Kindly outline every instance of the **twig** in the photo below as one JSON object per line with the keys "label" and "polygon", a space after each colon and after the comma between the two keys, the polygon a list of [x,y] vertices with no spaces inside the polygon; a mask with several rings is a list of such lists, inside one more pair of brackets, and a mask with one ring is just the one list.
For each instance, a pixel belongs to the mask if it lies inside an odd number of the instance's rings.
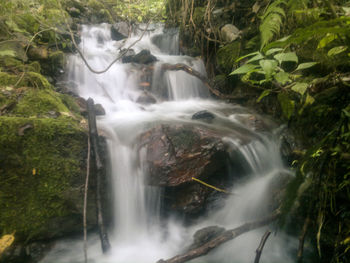
{"label": "twig", "polygon": [[263,236],[259,245],[256,251],[256,256],[254,262],[255,263],[259,263],[262,252],[266,242],[271,233],[271,231],[267,230]]}
{"label": "twig", "polygon": [[230,192],[223,189],[218,188],[214,186],[204,182],[205,181],[202,181],[199,179],[192,177],[192,181],[193,180],[202,184],[203,185],[204,185],[217,191],[222,192],[226,194],[232,195],[233,193]]}
{"label": "twig", "polygon": [[84,192],[84,199],[83,218],[84,238],[84,259],[85,263],[87,263],[88,258],[87,255],[87,218],[86,220],[87,203],[88,189],[90,170],[90,160],[91,152],[90,135],[88,135],[88,146],[87,161],[86,176]]}

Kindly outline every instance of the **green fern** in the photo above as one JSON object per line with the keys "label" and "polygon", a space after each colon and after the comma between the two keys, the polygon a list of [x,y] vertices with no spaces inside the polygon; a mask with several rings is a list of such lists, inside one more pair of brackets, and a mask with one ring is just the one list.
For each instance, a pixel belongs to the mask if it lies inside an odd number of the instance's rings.
{"label": "green fern", "polygon": [[286,6],[287,2],[284,0],[276,0],[270,4],[261,18],[262,22],[259,28],[261,35],[261,49],[269,43],[274,37],[274,36],[278,35],[281,29],[283,23],[283,19],[286,15],[285,10],[281,7],[282,5]]}

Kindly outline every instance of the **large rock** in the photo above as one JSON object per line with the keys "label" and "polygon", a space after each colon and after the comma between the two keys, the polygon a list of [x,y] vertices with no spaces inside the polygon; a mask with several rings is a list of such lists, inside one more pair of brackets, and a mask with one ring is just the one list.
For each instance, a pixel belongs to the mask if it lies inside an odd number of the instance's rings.
{"label": "large rock", "polygon": [[[141,135],[140,144],[146,149],[146,162],[148,169],[148,173],[147,184],[164,187],[165,190],[164,195],[168,197],[164,201],[164,209],[193,218],[203,213],[211,204],[221,193],[216,191],[211,188],[193,180],[194,177],[217,187],[225,189],[229,188],[232,184],[234,175],[228,172],[228,162],[233,163],[237,175],[244,175],[244,169],[241,164],[239,153],[234,154],[221,138],[226,135],[199,125],[195,126],[187,124],[175,124],[173,125],[161,125],[150,130]],[[232,156],[235,160],[231,160]]]}
{"label": "large rock", "polygon": [[146,145],[147,151],[147,162],[149,169],[149,175],[148,182],[153,185],[166,186],[177,186],[181,184],[193,181],[191,177],[198,178],[204,178],[208,176],[225,165],[225,161],[229,158],[226,148],[219,135],[208,129],[198,126],[183,125],[179,124],[174,126],[164,125],[159,126],[145,133],[141,137],[141,143]]}
{"label": "large rock", "polygon": [[118,22],[111,26],[111,38],[114,40],[118,41],[123,39],[128,38],[129,34],[129,24],[126,22]]}
{"label": "large rock", "polygon": [[238,28],[231,24],[227,24],[221,28],[221,36],[223,41],[228,42],[232,42],[237,39],[240,35],[240,30]]}
{"label": "large rock", "polygon": [[125,56],[122,59],[123,64],[124,63],[132,63],[145,64],[149,64],[157,61],[157,58],[151,54],[149,50],[143,50],[136,54],[137,55]]}

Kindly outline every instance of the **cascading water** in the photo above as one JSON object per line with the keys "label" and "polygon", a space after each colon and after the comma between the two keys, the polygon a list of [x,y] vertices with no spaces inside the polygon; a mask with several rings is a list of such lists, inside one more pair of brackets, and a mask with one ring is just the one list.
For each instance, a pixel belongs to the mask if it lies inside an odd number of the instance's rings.
{"label": "cascading water", "polygon": [[[114,227],[110,233],[112,251],[103,256],[97,235],[88,235],[88,252],[89,262],[108,263],[151,263],[174,256],[191,243],[191,235],[199,228],[211,225],[219,225],[228,228],[235,227],[249,220],[259,219],[270,212],[267,204],[266,195],[271,182],[282,173],[289,173],[284,169],[279,153],[279,147],[272,133],[257,133],[240,120],[251,113],[240,107],[210,100],[208,91],[199,79],[181,71],[161,71],[162,63],[183,63],[205,75],[204,65],[201,60],[185,56],[179,56],[178,37],[176,30],[171,30],[164,36],[162,26],[154,26],[133,48],[136,53],[146,48],[159,60],[154,64],[151,92],[159,97],[156,104],[141,105],[136,101],[146,93],[140,87],[144,77],[144,72],[140,66],[132,63],[124,64],[118,60],[106,73],[98,75],[90,72],[78,55],[71,56],[68,67],[69,81],[76,84],[79,95],[85,98],[92,97],[96,103],[102,104],[106,111],[106,115],[98,118],[98,127],[107,137],[113,185],[114,203]],[[218,121],[204,124],[214,129],[226,131],[223,141],[240,152],[243,157],[249,175],[236,183],[231,190],[234,194],[225,200],[220,200],[224,205],[217,211],[210,212],[206,218],[189,227],[183,226],[181,222],[169,219],[161,223],[160,213],[161,201],[161,190],[157,187],[145,185],[145,151],[140,152],[134,141],[146,130],[158,123],[191,123],[195,126],[200,121],[190,120],[193,114],[204,109],[214,113]],[[118,54],[120,49],[127,47],[138,39],[142,32],[134,32],[126,42],[112,40],[110,34],[110,26],[106,24],[82,27],[80,47],[90,65],[97,70],[104,69]],[[252,262],[261,237],[265,229],[252,231],[220,247],[204,258],[193,260],[193,262]],[[82,241],[66,240],[56,244],[54,248],[41,262],[73,263],[83,262]],[[270,237],[260,262],[292,262],[288,257],[288,249],[294,249],[295,242],[286,237]],[[240,136],[235,136],[238,132],[254,139],[244,145]]]}

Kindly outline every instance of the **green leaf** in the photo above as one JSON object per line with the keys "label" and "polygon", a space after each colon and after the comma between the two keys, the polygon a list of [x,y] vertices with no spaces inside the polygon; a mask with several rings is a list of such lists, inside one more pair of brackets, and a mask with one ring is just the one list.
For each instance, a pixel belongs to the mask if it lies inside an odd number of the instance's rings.
{"label": "green leaf", "polygon": [[304,95],[304,94],[306,91],[309,85],[310,84],[306,83],[297,82],[296,84],[295,82],[295,86],[294,84],[291,89],[296,92],[302,95]]}
{"label": "green leaf", "polygon": [[275,55],[274,58],[280,63],[278,64],[282,64],[282,62],[284,62],[288,61],[298,63],[298,58],[295,52],[289,52],[287,53],[280,53]]}
{"label": "green leaf", "polygon": [[16,56],[16,52],[13,50],[4,50],[0,51],[0,57],[5,56],[15,57]]}
{"label": "green leaf", "polygon": [[334,56],[343,52],[347,50],[349,48],[345,46],[337,46],[339,47],[335,47],[329,50],[327,54],[329,57]]}
{"label": "green leaf", "polygon": [[257,52],[250,53],[241,57],[240,57],[236,60],[235,61],[236,63],[248,57],[254,56],[260,53],[259,51],[255,51]]}
{"label": "green leaf", "polygon": [[267,79],[271,77],[274,72],[276,71],[278,64],[276,60],[260,60],[259,63],[262,69],[265,73]]}
{"label": "green leaf", "polygon": [[260,66],[249,64],[244,64],[244,65],[238,68],[229,74],[230,75],[245,74],[250,72],[254,70]]}
{"label": "green leaf", "polygon": [[303,105],[307,106],[305,105],[310,105],[314,103],[315,100],[311,95],[307,94],[307,96],[305,100],[305,104]]}
{"label": "green leaf", "polygon": [[264,58],[264,56],[259,52],[258,54],[247,61],[247,63],[249,63],[260,60]]}
{"label": "green leaf", "polygon": [[265,97],[269,95],[271,92],[271,90],[264,90],[261,94],[257,100],[258,103]]}
{"label": "green leaf", "polygon": [[319,63],[317,62],[306,62],[308,63],[303,63],[299,64],[297,68],[296,67],[295,71],[300,70],[301,70],[313,67],[315,65]]}
{"label": "green leaf", "polygon": [[283,51],[283,48],[273,48],[268,50],[265,52],[266,57],[267,56],[268,56],[277,52],[282,51]]}
{"label": "green leaf", "polygon": [[317,49],[319,49],[323,48],[333,41],[339,37],[336,34],[332,33],[328,33],[326,36],[321,39],[317,47]]}
{"label": "green leaf", "polygon": [[282,72],[278,72],[274,77],[276,81],[282,85],[283,85],[287,84],[290,80],[290,74],[286,72],[280,71]]}
{"label": "green leaf", "polygon": [[283,93],[279,93],[278,98],[278,100],[281,106],[283,114],[288,120],[290,119],[294,112],[295,105],[295,101],[291,100],[288,96],[287,94],[282,92]]}

